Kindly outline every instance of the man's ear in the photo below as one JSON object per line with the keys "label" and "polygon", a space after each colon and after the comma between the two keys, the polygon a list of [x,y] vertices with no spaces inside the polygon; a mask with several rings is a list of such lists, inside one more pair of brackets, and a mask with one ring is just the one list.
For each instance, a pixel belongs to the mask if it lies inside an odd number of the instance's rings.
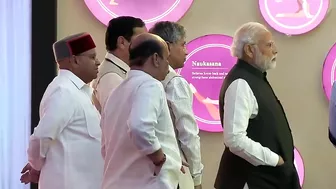
{"label": "man's ear", "polygon": [[117,47],[122,48],[120,49],[125,49],[126,47],[126,40],[123,36],[119,36],[117,39]]}
{"label": "man's ear", "polygon": [[166,42],[168,49],[169,53],[171,50],[171,46],[172,44],[170,42],[166,41]]}
{"label": "man's ear", "polygon": [[74,64],[78,65],[78,63],[79,61],[77,56],[72,56],[72,60],[71,60]]}
{"label": "man's ear", "polygon": [[249,44],[245,44],[243,49],[245,54],[249,57],[252,58],[253,58],[254,51],[253,46]]}
{"label": "man's ear", "polygon": [[69,64],[70,64],[74,67],[78,67],[80,63],[79,57],[77,56],[72,56],[69,60]]}
{"label": "man's ear", "polygon": [[153,56],[153,63],[155,67],[159,67],[159,55],[156,53],[154,53]]}

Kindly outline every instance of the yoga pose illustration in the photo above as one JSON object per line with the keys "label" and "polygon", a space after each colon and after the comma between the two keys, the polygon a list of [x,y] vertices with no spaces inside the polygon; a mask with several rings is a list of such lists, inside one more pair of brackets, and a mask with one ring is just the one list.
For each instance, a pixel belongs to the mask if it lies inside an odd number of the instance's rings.
{"label": "yoga pose illustration", "polygon": [[110,0],[110,3],[108,4],[113,5],[118,5],[117,1],[116,3],[115,0]]}
{"label": "yoga pose illustration", "polygon": [[299,7],[297,11],[293,13],[281,13],[276,15],[276,17],[283,18],[300,18],[304,17],[309,18],[313,18],[314,14],[313,16],[310,12],[310,6],[307,0],[297,0],[298,5]]}
{"label": "yoga pose illustration", "polygon": [[207,98],[204,99],[203,102],[204,103],[212,104],[217,105],[219,105],[219,100],[214,100],[207,97]]}
{"label": "yoga pose illustration", "polygon": [[198,93],[195,87],[190,83],[190,86],[191,90],[198,101],[204,104],[211,117],[215,120],[220,120],[219,110],[217,106],[218,106],[219,103],[218,100],[214,100],[207,97],[208,98],[203,97],[202,95]]}

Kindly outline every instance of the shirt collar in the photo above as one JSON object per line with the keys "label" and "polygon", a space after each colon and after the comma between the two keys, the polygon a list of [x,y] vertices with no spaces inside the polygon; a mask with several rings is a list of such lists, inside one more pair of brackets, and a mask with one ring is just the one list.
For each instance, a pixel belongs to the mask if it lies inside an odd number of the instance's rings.
{"label": "shirt collar", "polygon": [[64,76],[66,77],[73,82],[75,86],[79,89],[83,88],[84,85],[85,87],[85,83],[78,77],[70,71],[69,70],[61,69],[59,70],[59,74],[60,76]]}
{"label": "shirt collar", "polygon": [[128,74],[128,76],[129,78],[135,76],[144,76],[148,77],[153,78],[152,76],[141,70],[130,70]]}
{"label": "shirt collar", "polygon": [[114,63],[121,67],[123,69],[128,72],[129,70],[130,72],[130,67],[124,62],[120,59],[111,53],[107,52],[105,56],[105,58],[110,60]]}
{"label": "shirt collar", "polygon": [[169,64],[169,72],[171,72],[176,73],[176,72]]}

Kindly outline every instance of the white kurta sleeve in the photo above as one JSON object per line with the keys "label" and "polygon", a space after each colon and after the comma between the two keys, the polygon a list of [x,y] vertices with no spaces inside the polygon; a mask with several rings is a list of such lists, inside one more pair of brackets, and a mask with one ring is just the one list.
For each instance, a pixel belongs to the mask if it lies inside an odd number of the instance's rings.
{"label": "white kurta sleeve", "polygon": [[167,100],[174,118],[174,125],[177,131],[177,136],[179,143],[189,165],[189,169],[194,181],[194,185],[196,186],[201,184],[202,175],[203,169],[203,165],[201,161],[201,155],[200,142],[199,131],[197,123],[194,117],[194,114],[192,108],[193,99],[193,95],[186,80],[181,77],[174,77],[167,85],[166,90]]}
{"label": "white kurta sleeve", "polygon": [[53,142],[67,125],[71,119],[75,109],[74,108],[73,101],[70,93],[65,90],[61,88],[57,88],[49,97],[47,97],[41,105],[40,116],[40,120],[38,124],[30,138],[28,152],[28,160],[32,167],[36,170],[41,170],[44,164],[49,148]]}
{"label": "white kurta sleeve", "polygon": [[223,123],[224,125],[224,141],[225,145],[229,148],[231,152],[244,159],[255,166],[261,165],[276,166],[279,160],[279,156],[268,148],[263,146],[258,142],[254,141],[247,136],[247,131],[249,120],[251,117],[254,107],[255,102],[254,99],[254,95],[250,87],[246,81],[242,79],[237,79],[231,83],[227,90],[225,94],[224,113]]}
{"label": "white kurta sleeve", "polygon": [[158,123],[158,118],[161,113],[163,108],[162,106],[165,99],[163,88],[161,83],[152,81],[143,84],[138,88],[133,102],[131,102],[132,109],[127,122],[129,129],[129,134],[135,145],[139,150],[146,155],[152,154],[161,148],[161,146],[157,137],[155,134],[155,128]]}

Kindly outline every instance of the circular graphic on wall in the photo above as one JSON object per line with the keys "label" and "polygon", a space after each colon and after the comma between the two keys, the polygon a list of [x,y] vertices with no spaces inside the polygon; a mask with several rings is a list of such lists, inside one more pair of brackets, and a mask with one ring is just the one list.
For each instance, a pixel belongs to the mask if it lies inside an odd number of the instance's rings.
{"label": "circular graphic on wall", "polygon": [[108,22],[113,18],[121,16],[132,16],[141,18],[146,24],[148,28],[152,27],[155,23],[162,20],[169,21],[177,21],[185,14],[192,4],[193,0],[165,0],[163,1],[153,0],[99,0],[84,0],[87,6],[94,16],[101,22],[106,25],[108,25]]}
{"label": "circular graphic on wall", "polygon": [[327,95],[328,100],[330,100],[332,86],[334,82],[336,79],[335,71],[336,67],[336,42],[330,50],[324,62],[322,76],[323,87],[326,97]]}
{"label": "circular graphic on wall", "polygon": [[297,35],[309,32],[318,26],[322,22],[326,15],[329,7],[329,0],[259,0],[259,7],[262,15],[268,24],[276,30],[282,33],[289,35]]}
{"label": "circular graphic on wall", "polygon": [[213,35],[208,35],[197,38],[188,43],[187,46],[188,53],[184,67],[176,71],[185,78],[189,83],[193,93],[193,110],[200,130],[211,132],[222,132],[223,130],[221,124],[219,112],[219,94],[223,80],[232,67],[236,63],[237,59],[231,56],[230,51],[230,47],[232,43],[232,37],[224,35],[215,34]]}
{"label": "circular graphic on wall", "polygon": [[301,188],[303,185],[305,175],[304,164],[303,159],[301,155],[297,149],[296,147],[294,150],[294,164],[297,171],[299,178]]}

